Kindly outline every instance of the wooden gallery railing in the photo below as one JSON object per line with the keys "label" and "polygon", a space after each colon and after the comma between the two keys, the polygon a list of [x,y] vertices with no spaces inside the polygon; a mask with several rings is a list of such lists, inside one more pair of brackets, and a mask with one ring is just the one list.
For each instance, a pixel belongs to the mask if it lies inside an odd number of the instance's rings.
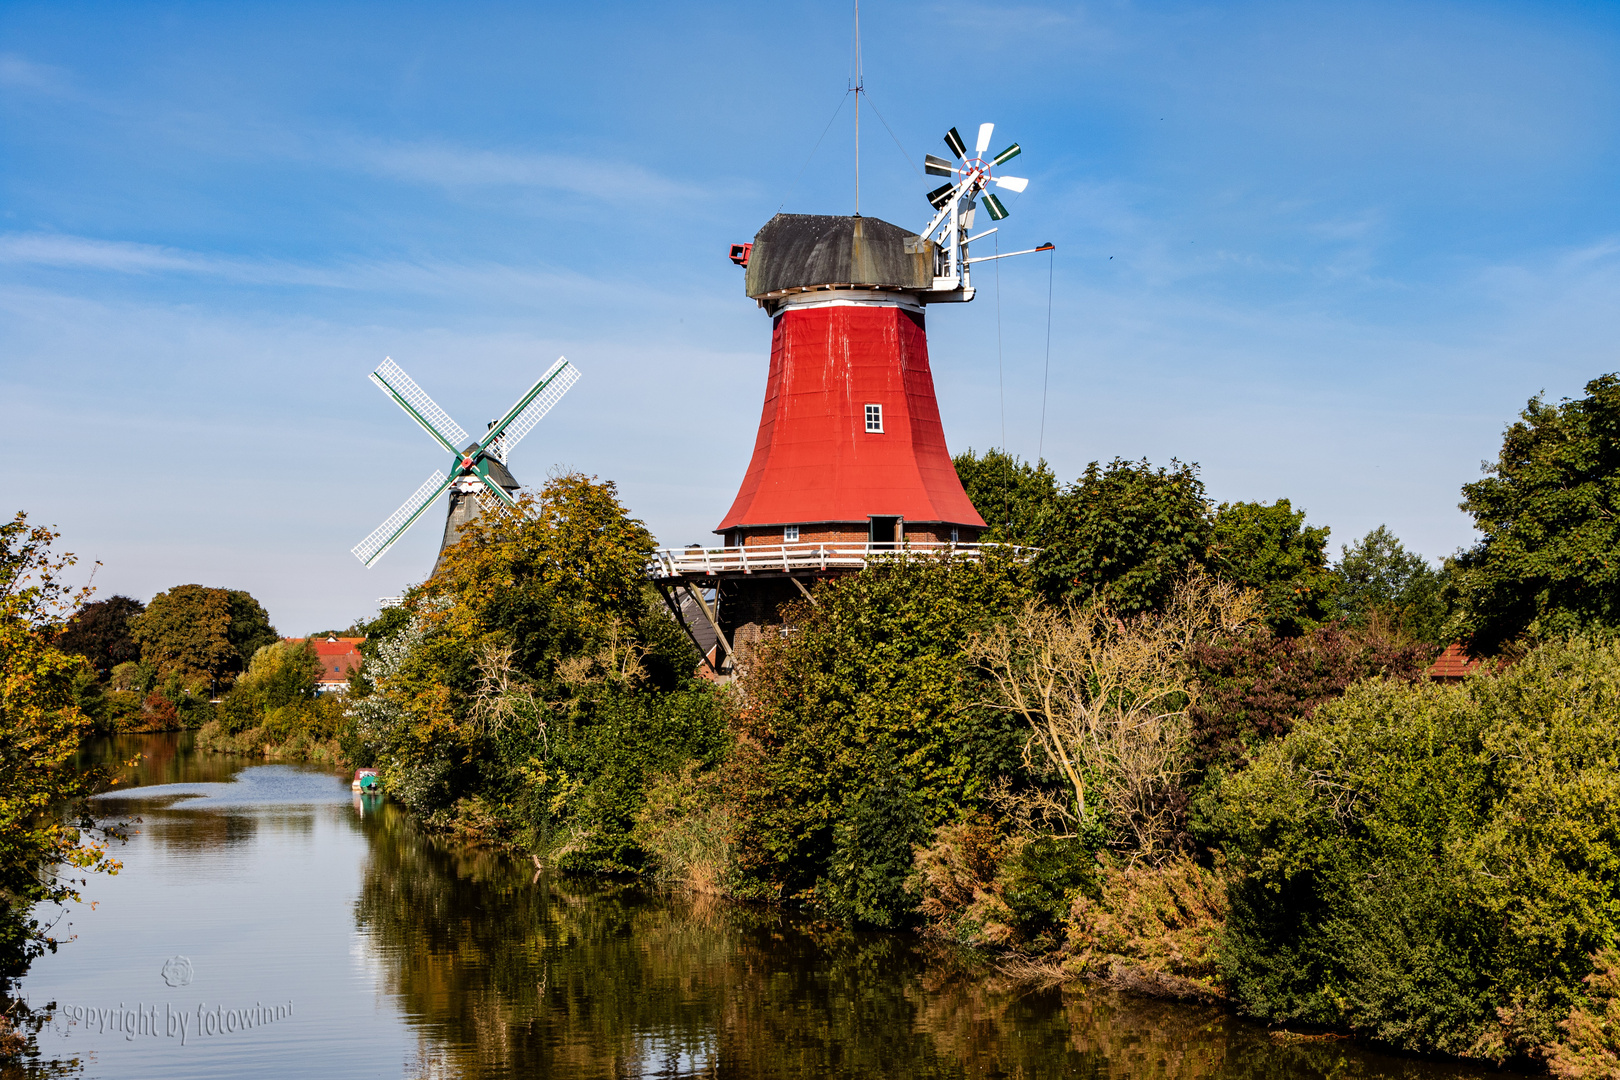
{"label": "wooden gallery railing", "polygon": [[991,543],[907,543],[828,544],[808,543],[711,548],[691,547],[656,550],[647,567],[648,575],[655,579],[698,577],[765,572],[825,571],[831,569],[858,569],[874,558],[902,558],[914,556],[978,559],[988,552],[1001,551],[1021,559],[1033,558],[1039,549]]}

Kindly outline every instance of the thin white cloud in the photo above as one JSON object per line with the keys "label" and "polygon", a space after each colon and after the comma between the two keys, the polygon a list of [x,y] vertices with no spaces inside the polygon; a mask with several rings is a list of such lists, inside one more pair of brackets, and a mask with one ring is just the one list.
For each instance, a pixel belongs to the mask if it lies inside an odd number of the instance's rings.
{"label": "thin white cloud", "polygon": [[467,148],[443,143],[357,142],[337,151],[359,167],[380,175],[452,189],[485,188],[524,188],[566,192],[610,202],[664,202],[703,195],[702,187],[674,180],[638,165],[573,156]]}
{"label": "thin white cloud", "polygon": [[284,286],[375,295],[428,297],[460,303],[473,302],[484,308],[506,304],[533,305],[537,295],[569,308],[617,306],[626,294],[638,294],[643,305],[687,315],[725,305],[723,300],[632,278],[603,278],[549,265],[520,266],[487,261],[375,259],[345,259],[326,265],[302,264],[274,258],[223,257],[171,247],[53,233],[0,233],[0,281],[6,267],[45,268],[136,277],[149,276],[187,277],[201,281],[248,286]]}
{"label": "thin white cloud", "polygon": [[63,234],[35,233],[0,235],[0,263],[109,271],[123,273],[143,273],[165,271],[208,271],[207,261],[194,254],[160,246],[126,242],[105,241]]}
{"label": "thin white cloud", "polygon": [[30,61],[14,53],[2,53],[0,57],[0,87],[55,93],[65,91],[68,85],[68,74],[64,69]]}

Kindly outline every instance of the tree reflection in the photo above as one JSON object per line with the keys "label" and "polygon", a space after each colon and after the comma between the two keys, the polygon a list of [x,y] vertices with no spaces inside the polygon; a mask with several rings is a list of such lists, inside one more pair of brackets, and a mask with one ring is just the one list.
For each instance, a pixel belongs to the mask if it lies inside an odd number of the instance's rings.
{"label": "tree reflection", "polygon": [[440,1075],[1012,1077],[1081,1076],[1147,1078],[1394,1077],[1433,1080],[1484,1074],[1457,1066],[1378,1056],[1341,1041],[1282,1042],[1218,1009],[1153,1002],[1095,989],[1033,990],[999,979],[972,955],[903,935],[852,932],[839,926],[704,896],[664,895],[632,882],[539,875],[517,861],[422,834],[398,809],[385,805],[359,823],[374,839],[356,915],[382,959],[386,984],[424,1038],[423,1068]]}
{"label": "tree reflection", "polygon": [[996,993],[964,967],[942,983],[932,950],[907,936],[849,932],[841,927],[700,896],[662,896],[634,883],[544,876],[499,857],[457,848],[417,832],[404,814],[383,812],[367,820],[375,838],[357,915],[384,958],[389,988],[457,1075],[563,1075],[870,1076],[1055,1075],[1078,1066],[1059,994]]}

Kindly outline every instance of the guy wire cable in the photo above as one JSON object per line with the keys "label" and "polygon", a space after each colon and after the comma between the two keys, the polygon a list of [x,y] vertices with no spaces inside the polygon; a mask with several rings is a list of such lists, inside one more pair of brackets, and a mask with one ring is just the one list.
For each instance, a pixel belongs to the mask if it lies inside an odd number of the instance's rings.
{"label": "guy wire cable", "polygon": [[841,112],[842,106],[847,100],[851,90],[846,90],[845,94],[841,96],[838,106],[812,149],[799,173],[776,211],[780,213],[786,202],[792,195],[812,161],[816,151],[824,140],[826,135]]}

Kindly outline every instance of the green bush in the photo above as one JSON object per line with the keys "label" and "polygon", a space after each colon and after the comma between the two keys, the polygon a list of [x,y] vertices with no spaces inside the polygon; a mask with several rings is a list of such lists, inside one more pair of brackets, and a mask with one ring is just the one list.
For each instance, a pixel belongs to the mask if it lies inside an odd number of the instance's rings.
{"label": "green bush", "polygon": [[[880,813],[867,797],[875,786],[901,783],[922,837],[966,810],[981,806],[997,778],[1021,775],[1022,721],[978,704],[977,679],[964,654],[972,631],[1021,607],[1030,594],[1019,563],[897,559],[871,564],[859,574],[818,584],[814,604],[804,603],[789,612],[791,632],[762,640],[744,679],[747,703],[739,724],[745,741],[728,765],[728,791],[738,828],[736,887],[746,896],[763,899],[793,898],[816,903],[831,894],[838,910],[879,912],[870,897],[895,895],[870,881],[857,887],[851,870],[830,884],[826,879],[840,850],[846,859],[865,842],[845,828],[852,813]],[[901,915],[882,914],[883,926]]]}
{"label": "green bush", "polygon": [[580,698],[562,721],[552,723],[546,733],[548,756],[541,761],[532,739],[519,735],[510,742],[504,775],[515,779],[526,776],[520,756],[534,763],[524,782],[513,784],[512,817],[528,825],[530,844],[548,851],[566,869],[600,872],[640,872],[651,869],[636,826],[646,804],[647,790],[655,778],[693,760],[706,769],[718,763],[729,742],[728,723],[729,709],[722,693],[708,686],[667,693],[608,687],[596,695]]}
{"label": "green bush", "polygon": [[854,793],[853,805],[835,830],[835,847],[817,905],[848,922],[890,929],[910,922],[917,900],[905,887],[913,869],[913,846],[924,838],[912,798],[896,782],[897,771],[892,767],[878,771],[876,782]]}
{"label": "green bush", "polygon": [[1542,646],[1503,674],[1448,686],[1364,682],[1318,710],[1220,786],[1215,818],[1234,871],[1222,966],[1229,993],[1244,1011],[1268,1021],[1348,1029],[1405,1049],[1505,1060],[1554,1042],[1557,1025],[1580,997],[1592,954],[1620,936],[1620,647],[1576,640]]}

